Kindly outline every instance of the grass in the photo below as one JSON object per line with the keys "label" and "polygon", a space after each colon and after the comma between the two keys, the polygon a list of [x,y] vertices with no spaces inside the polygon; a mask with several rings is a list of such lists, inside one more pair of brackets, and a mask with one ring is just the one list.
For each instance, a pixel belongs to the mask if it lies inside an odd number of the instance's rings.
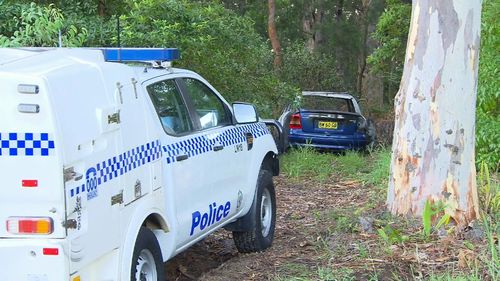
{"label": "grass", "polygon": [[342,175],[350,175],[354,173],[359,173],[368,172],[366,164],[366,157],[360,153],[355,151],[348,151],[343,154],[339,155],[335,158],[335,164],[334,171]]}
{"label": "grass", "polygon": [[387,149],[379,149],[375,150],[369,154],[353,151],[348,151],[342,154],[324,153],[319,152],[312,148],[306,147],[302,148],[292,149],[281,158],[283,173],[294,180],[314,179],[323,182],[333,175],[337,175],[346,179],[357,180],[361,179],[364,182],[379,187],[386,187],[388,180],[391,152]]}
{"label": "grass", "polygon": [[486,252],[486,266],[489,276],[494,280],[500,280],[500,241],[498,240],[500,235],[500,229],[499,214],[496,214],[496,218],[487,217],[486,215],[483,220],[483,224],[487,238],[488,248]]}
{"label": "grass", "polygon": [[282,163],[283,173],[294,180],[314,179],[323,182],[332,174],[332,166],[334,159],[334,155],[327,153],[321,153],[311,148],[305,147],[303,148],[291,149],[289,153],[285,154],[281,159]]}
{"label": "grass", "polygon": [[390,170],[391,154],[390,150],[385,148],[381,148],[371,153],[370,157],[371,157],[369,173],[365,174],[366,175],[362,178],[365,183],[385,190],[387,188]]}

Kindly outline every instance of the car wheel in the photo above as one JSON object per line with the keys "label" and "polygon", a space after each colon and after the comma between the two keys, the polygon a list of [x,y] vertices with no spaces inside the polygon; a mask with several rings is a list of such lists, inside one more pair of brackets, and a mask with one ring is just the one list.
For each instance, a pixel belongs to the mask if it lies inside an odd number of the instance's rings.
{"label": "car wheel", "polygon": [[130,280],[135,281],[165,281],[164,264],[162,260],[161,251],[156,237],[151,230],[145,227],[141,227],[135,245],[133,255],[131,270],[131,276]]}
{"label": "car wheel", "polygon": [[239,252],[244,253],[259,252],[271,247],[274,237],[276,218],[276,203],[274,186],[271,173],[266,170],[261,170],[257,182],[257,194],[256,199],[252,208],[255,208],[254,216],[253,218],[255,227],[249,231],[233,231],[233,239]]}

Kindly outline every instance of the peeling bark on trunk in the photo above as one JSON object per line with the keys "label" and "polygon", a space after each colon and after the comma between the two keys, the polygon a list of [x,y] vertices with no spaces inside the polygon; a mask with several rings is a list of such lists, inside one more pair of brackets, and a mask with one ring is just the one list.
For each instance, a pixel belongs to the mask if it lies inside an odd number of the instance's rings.
{"label": "peeling bark on trunk", "polygon": [[475,109],[478,69],[481,0],[414,0],[403,75],[399,91],[395,99],[395,124],[390,178],[387,203],[390,210],[395,214],[420,216],[426,201],[441,201],[446,204],[446,211],[461,226],[479,217],[474,158]]}
{"label": "peeling bark on trunk", "polygon": [[282,63],[282,59],[281,48],[277,33],[275,21],[275,0],[268,0],[268,32],[271,43],[274,53],[275,57],[274,58],[274,68],[276,69],[280,67]]}

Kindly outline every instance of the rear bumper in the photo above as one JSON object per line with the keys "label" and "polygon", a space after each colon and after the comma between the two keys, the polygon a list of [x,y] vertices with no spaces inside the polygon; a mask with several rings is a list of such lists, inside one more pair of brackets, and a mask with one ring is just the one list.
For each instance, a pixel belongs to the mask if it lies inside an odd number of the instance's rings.
{"label": "rear bumper", "polygon": [[[5,281],[30,281],[34,280],[47,281],[66,281],[70,279],[68,259],[62,244],[64,240],[26,239],[22,239],[0,238],[0,280]],[[59,249],[56,256],[52,250],[52,255],[44,255],[44,248]]]}
{"label": "rear bumper", "polygon": [[368,145],[369,141],[365,134],[359,133],[354,134],[350,135],[328,135],[309,134],[292,130],[291,131],[289,136],[290,146],[295,147],[312,147],[320,149],[331,150],[350,150],[363,149]]}

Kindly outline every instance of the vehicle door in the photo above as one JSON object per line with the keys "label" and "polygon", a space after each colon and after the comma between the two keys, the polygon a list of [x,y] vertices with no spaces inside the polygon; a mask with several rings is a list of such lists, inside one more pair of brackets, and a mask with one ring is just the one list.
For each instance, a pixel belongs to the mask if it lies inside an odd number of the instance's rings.
{"label": "vehicle door", "polygon": [[225,202],[212,191],[212,182],[221,182],[221,172],[214,173],[210,166],[216,164],[213,160],[218,158],[223,152],[217,139],[218,134],[216,129],[211,131],[212,136],[201,130],[199,118],[192,109],[192,102],[185,94],[186,86],[180,77],[176,79],[159,79],[151,81],[146,88],[157,114],[159,129],[164,131],[160,136],[163,155],[163,172],[165,176],[165,196],[173,196],[173,201],[166,199],[173,203],[177,221],[176,236],[176,247],[181,248],[194,239],[207,233],[211,229],[230,217],[234,212],[231,208],[232,203],[236,203],[236,198],[225,198]]}
{"label": "vehicle door", "polygon": [[[182,79],[183,87],[189,98],[194,114],[194,118],[200,127],[200,135],[211,141],[214,145],[209,162],[203,168],[208,175],[204,182],[205,188],[209,189],[212,197],[216,204],[224,204],[225,207],[229,201],[231,214],[236,214],[239,210],[243,193],[248,192],[249,188],[248,170],[252,160],[250,159],[252,155],[249,151],[252,147],[247,144],[253,142],[253,137],[250,126],[240,125],[237,126],[233,125],[232,116],[229,106],[209,84],[202,80],[194,77],[186,77]],[[217,206],[218,209],[215,215],[215,220],[219,221],[221,207]],[[234,198],[237,202],[231,202]]]}

